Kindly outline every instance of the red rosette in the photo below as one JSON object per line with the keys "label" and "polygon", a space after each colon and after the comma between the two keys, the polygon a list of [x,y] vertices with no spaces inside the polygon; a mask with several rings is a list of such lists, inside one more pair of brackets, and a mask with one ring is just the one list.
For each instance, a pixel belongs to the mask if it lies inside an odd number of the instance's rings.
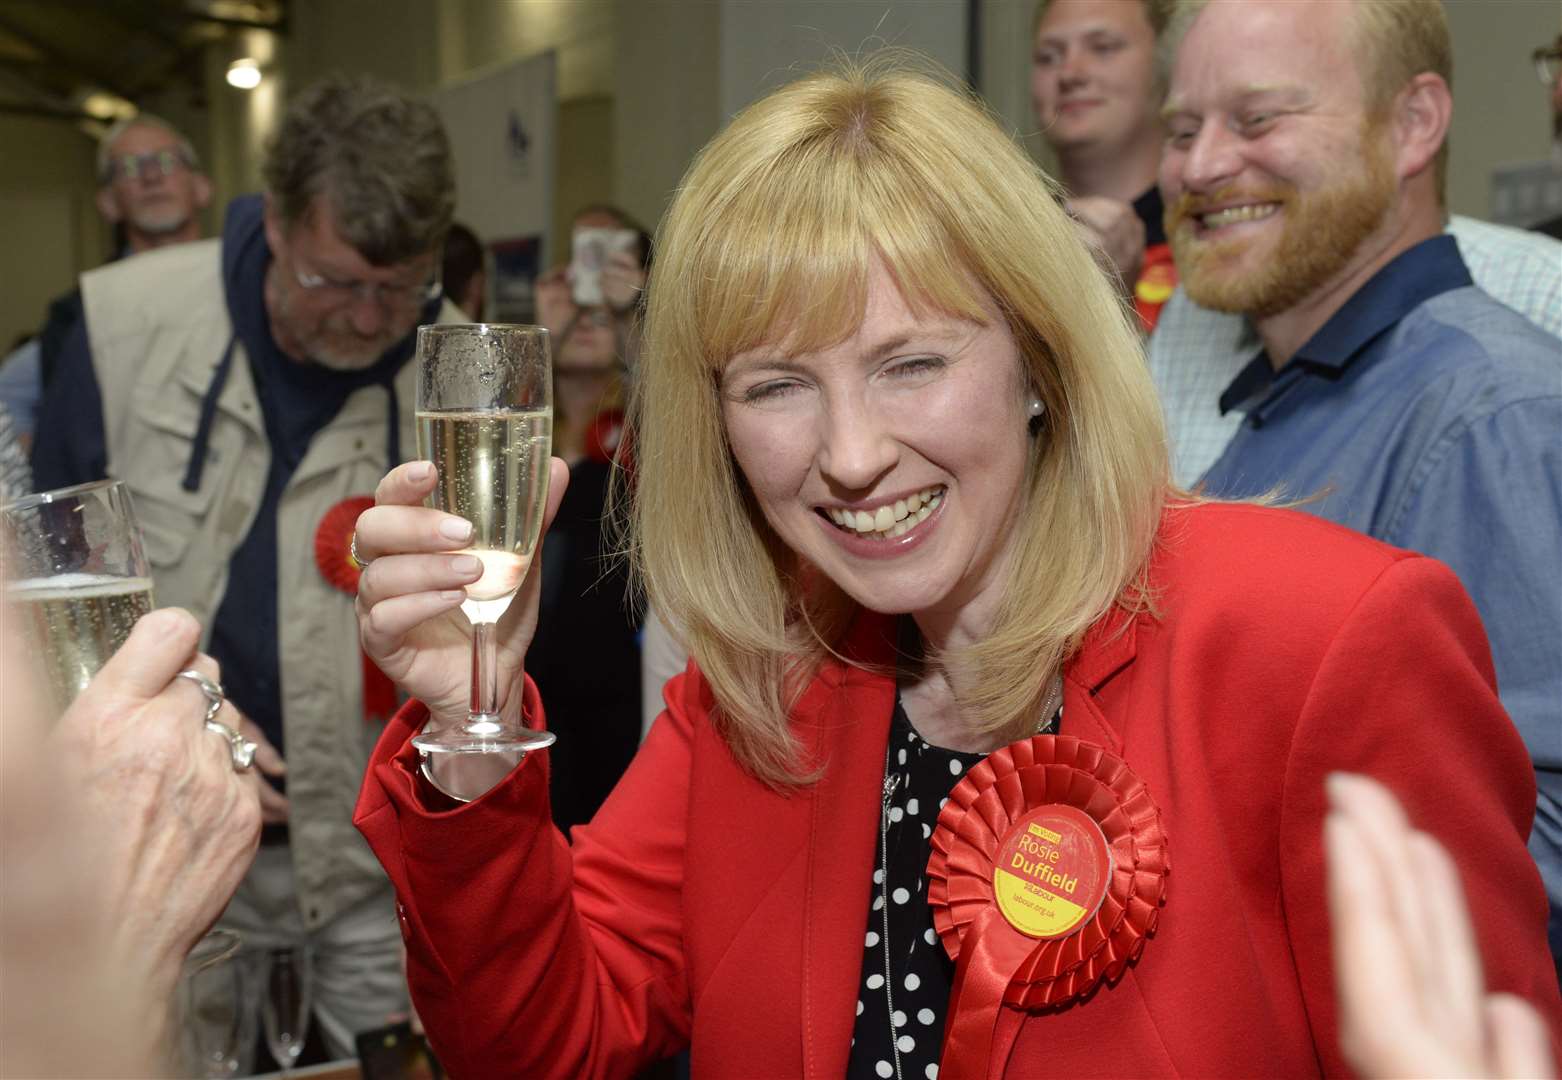
{"label": "red rosette", "polygon": [[1022,1009],[1058,1008],[1086,995],[1103,981],[1114,982],[1141,952],[1158,919],[1170,863],[1159,811],[1140,778],[1119,758],[1099,746],[1070,736],[1035,736],[997,750],[973,768],[952,791],[939,816],[927,872],[935,928],[950,956],[958,961],[965,936],[983,911],[996,907],[993,882],[994,860],[1000,841],[1025,813],[1050,803],[1080,809],[1100,826],[1111,855],[1112,870],[1104,898],[1093,916],[1066,937],[1032,941],[1028,954],[1011,975],[1003,1003]]}
{"label": "red rosette", "polygon": [[[344,499],[331,507],[318,524],[314,539],[314,550],[317,567],[327,582],[349,596],[357,596],[361,571],[351,554],[351,546],[358,516],[376,504],[372,496],[355,496]],[[378,722],[388,719],[399,706],[394,685],[365,653],[362,659],[362,683],[364,718],[366,722]]]}
{"label": "red rosette", "polygon": [[371,496],[354,496],[340,501],[329,509],[318,524],[314,539],[314,549],[316,564],[325,580],[340,591],[356,597],[361,570],[351,557],[351,543],[358,517],[376,504]]}

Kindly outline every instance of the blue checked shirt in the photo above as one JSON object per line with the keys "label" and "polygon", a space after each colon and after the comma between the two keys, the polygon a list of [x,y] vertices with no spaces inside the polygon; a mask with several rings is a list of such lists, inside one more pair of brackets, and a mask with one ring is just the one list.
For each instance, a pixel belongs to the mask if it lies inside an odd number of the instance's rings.
{"label": "blue checked shirt", "polygon": [[1287,498],[1314,497],[1299,508],[1444,563],[1456,573],[1480,612],[1490,642],[1501,698],[1535,761],[1538,798],[1530,848],[1545,879],[1551,906],[1550,943],[1562,963],[1562,342],[1474,287],[1453,237],[1429,238],[1398,256],[1357,291],[1277,373],[1261,349],[1218,396],[1219,405],[1237,421],[1236,432],[1202,480],[1211,496],[1243,498],[1278,489]]}
{"label": "blue checked shirt", "polygon": [[[1245,318],[1198,307],[1179,287],[1163,309],[1148,348],[1150,368],[1162,399],[1172,451],[1175,481],[1186,488],[1196,484],[1227,446],[1242,421],[1241,412],[1220,413],[1219,397],[1262,345]],[[1448,225],[1476,286],[1555,336],[1562,337],[1562,243],[1543,235],[1454,216]]]}

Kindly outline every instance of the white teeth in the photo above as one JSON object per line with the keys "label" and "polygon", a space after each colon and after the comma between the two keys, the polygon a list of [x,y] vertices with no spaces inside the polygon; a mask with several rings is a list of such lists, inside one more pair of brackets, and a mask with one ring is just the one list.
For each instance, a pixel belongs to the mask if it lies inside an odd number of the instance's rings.
{"label": "white teeth", "polygon": [[1252,204],[1228,208],[1204,214],[1201,220],[1206,228],[1217,228],[1233,223],[1257,220],[1270,216],[1278,209],[1278,205],[1273,203]]}
{"label": "white teeth", "polygon": [[886,503],[872,512],[861,510],[856,511],[833,507],[827,509],[827,515],[837,526],[863,535],[890,538],[901,535],[926,518],[941,502],[944,488],[938,487],[923,490],[893,503]]}

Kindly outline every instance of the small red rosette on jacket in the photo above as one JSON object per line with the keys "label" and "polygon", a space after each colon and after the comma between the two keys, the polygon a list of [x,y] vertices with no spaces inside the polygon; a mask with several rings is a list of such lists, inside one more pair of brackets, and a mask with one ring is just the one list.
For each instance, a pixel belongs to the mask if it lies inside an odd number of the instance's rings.
{"label": "small red rosette on jacket", "polygon": [[1157,923],[1170,862],[1159,811],[1140,778],[1119,758],[1097,745],[1067,736],[1033,736],[995,751],[956,785],[938,817],[927,874],[935,928],[956,966],[941,1073],[942,1080],[985,1077],[1007,1057],[1024,1011],[1061,1007],[1084,997],[1104,981],[1115,981],[1140,953]]}
{"label": "small red rosette on jacket", "polygon": [[[361,572],[351,556],[351,543],[359,514],[375,505],[372,496],[355,496],[342,500],[329,509],[318,524],[314,540],[315,559],[318,569],[329,584],[350,596],[356,596]],[[362,659],[362,691],[365,722],[381,722],[388,719],[399,706],[394,685],[365,654]]]}

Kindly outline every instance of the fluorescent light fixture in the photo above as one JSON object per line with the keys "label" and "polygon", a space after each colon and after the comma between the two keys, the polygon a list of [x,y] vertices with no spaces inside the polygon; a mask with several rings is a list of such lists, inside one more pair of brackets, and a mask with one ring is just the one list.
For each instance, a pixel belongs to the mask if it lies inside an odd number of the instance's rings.
{"label": "fluorescent light fixture", "polygon": [[134,115],[137,111],[136,107],[128,101],[116,95],[101,91],[94,91],[85,95],[79,103],[82,110],[91,116],[103,122],[112,122],[118,119]]}
{"label": "fluorescent light fixture", "polygon": [[262,79],[262,75],[259,64],[255,59],[246,57],[233,61],[228,67],[226,73],[226,81],[233,87],[244,90],[253,89],[259,85]]}

